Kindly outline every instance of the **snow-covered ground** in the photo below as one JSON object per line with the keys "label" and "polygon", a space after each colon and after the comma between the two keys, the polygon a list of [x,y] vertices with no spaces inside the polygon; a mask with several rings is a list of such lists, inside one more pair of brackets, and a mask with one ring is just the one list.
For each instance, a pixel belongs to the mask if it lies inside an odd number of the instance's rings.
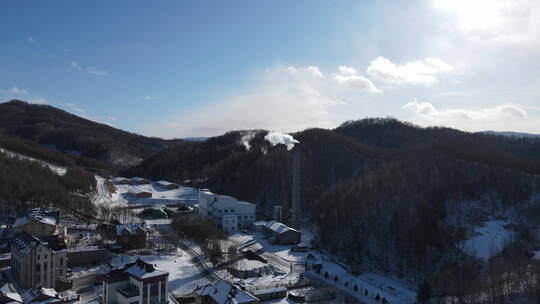
{"label": "snow-covered ground", "polygon": [[0,152],[5,154],[9,156],[9,157],[33,161],[39,163],[44,166],[48,167],[50,170],[59,175],[65,175],[66,171],[66,168],[61,166],[54,165],[50,163],[30,157],[17,153],[1,148],[0,147]]}
{"label": "snow-covered ground", "polygon": [[178,248],[177,254],[173,255],[147,255],[131,256],[123,254],[118,255],[112,259],[111,264],[115,267],[120,267],[126,264],[135,261],[138,257],[149,263],[155,264],[158,269],[169,272],[169,290],[175,295],[182,295],[192,292],[196,287],[211,283],[200,271],[196,264],[188,253]]}
{"label": "snow-covered ground", "polygon": [[500,252],[504,247],[506,242],[512,238],[514,232],[504,227],[510,223],[500,220],[493,220],[485,222],[474,230],[471,238],[465,242],[465,251],[474,256],[485,261],[489,260],[490,257]]}
{"label": "snow-covered ground", "polygon": [[[291,250],[291,246],[277,245],[271,244],[265,236],[260,232],[254,232],[250,235],[241,233],[230,236],[231,241],[237,244],[252,244],[244,248],[256,251],[261,249],[268,253],[278,257],[288,266],[292,262],[307,262],[310,264],[322,264],[322,272],[318,274],[311,270],[306,273],[307,276],[313,279],[336,287],[366,303],[376,303],[374,297],[378,294],[382,297],[386,298],[390,303],[415,303],[416,295],[415,287],[408,283],[393,277],[373,272],[365,272],[356,276],[338,262],[336,258],[320,252],[313,250],[306,252],[295,252]],[[287,275],[271,277],[266,276],[257,278],[242,280],[237,280],[248,286],[279,284],[297,279],[299,274],[297,273],[288,273]],[[362,292],[367,289],[370,296],[365,297]],[[328,272],[328,279],[324,278],[324,272]],[[338,282],[333,281],[335,276],[339,277]],[[358,291],[354,291],[355,284],[358,288]],[[266,258],[268,255],[262,255]]]}
{"label": "snow-covered ground", "polygon": [[[105,185],[106,179],[96,175],[97,191],[93,201],[96,206],[104,205],[110,208],[119,207],[124,207],[136,205],[163,205],[173,203],[184,202],[189,203],[191,202],[196,203],[198,196],[198,190],[190,187],[180,187],[177,189],[165,189],[160,187],[155,183],[153,182],[149,184],[135,185],[114,184],[116,191],[110,193]],[[132,196],[129,192],[130,189],[138,189],[152,193],[152,198],[139,198]]]}

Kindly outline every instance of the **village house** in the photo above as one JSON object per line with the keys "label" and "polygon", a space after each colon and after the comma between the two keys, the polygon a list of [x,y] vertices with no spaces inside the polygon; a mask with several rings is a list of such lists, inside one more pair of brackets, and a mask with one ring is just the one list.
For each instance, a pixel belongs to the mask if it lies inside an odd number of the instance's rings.
{"label": "village house", "polygon": [[149,184],[150,182],[150,180],[145,178],[139,177],[132,177],[131,179],[132,183],[137,184]]}
{"label": "village house", "polygon": [[255,205],[250,203],[241,201],[229,196],[215,194],[206,189],[204,189],[199,191],[198,205],[198,215],[209,219],[224,230],[226,232],[233,233],[245,228],[252,228],[255,218]]}
{"label": "village house", "polygon": [[122,177],[116,177],[111,179],[111,182],[115,184],[119,184],[128,185],[132,184],[132,181],[129,179]]}
{"label": "village house", "polygon": [[50,235],[58,233],[59,213],[57,212],[48,212],[41,209],[34,209],[21,217],[17,218],[13,226],[15,228],[33,235]]}
{"label": "village house", "polygon": [[270,242],[278,244],[298,244],[301,240],[301,233],[297,230],[277,221],[270,221],[263,225],[262,226],[262,232],[270,238]]}
{"label": "village house", "polygon": [[175,183],[168,182],[168,181],[161,180],[155,183],[161,188],[168,189],[178,189],[179,187],[179,185]]}
{"label": "village house", "polygon": [[147,263],[139,259],[137,261],[127,264],[123,268],[114,269],[107,273],[103,278],[103,304],[126,304],[130,303],[145,304],[162,304],[169,303],[168,286],[168,272],[156,269],[152,264]]}
{"label": "village house", "polygon": [[152,197],[152,193],[135,187],[131,187],[128,191],[129,194],[134,197],[141,198],[150,198]]}
{"label": "village house", "polygon": [[129,224],[121,224],[116,226],[116,244],[120,246],[124,249],[138,249],[146,247],[147,235],[148,231],[143,224],[135,223]]}
{"label": "village house", "polygon": [[251,294],[247,292],[242,290],[235,285],[223,280],[216,283],[210,284],[203,286],[199,287],[195,290],[196,304],[225,304],[229,303],[240,304],[247,304],[258,303],[259,301],[256,297]]}
{"label": "village house", "polygon": [[55,288],[58,280],[63,280],[66,278],[67,252],[65,244],[61,238],[57,235],[43,236],[34,236],[24,232],[20,236],[13,241],[11,253],[11,271],[13,276],[19,285],[24,288],[30,288],[37,285],[49,288]]}

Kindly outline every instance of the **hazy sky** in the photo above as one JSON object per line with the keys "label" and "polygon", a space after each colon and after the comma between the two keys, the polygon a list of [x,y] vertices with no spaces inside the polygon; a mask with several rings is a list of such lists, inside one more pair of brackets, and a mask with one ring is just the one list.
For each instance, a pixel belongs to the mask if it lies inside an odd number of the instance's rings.
{"label": "hazy sky", "polygon": [[540,134],[540,1],[534,0],[304,1],[43,1],[0,1],[0,102],[14,98],[56,106],[81,116],[134,132],[165,137],[183,137],[216,135],[232,129],[264,128],[279,131],[294,131],[310,127],[334,127],[347,120],[369,117],[391,116],[423,125],[444,125],[466,130],[509,130]]}

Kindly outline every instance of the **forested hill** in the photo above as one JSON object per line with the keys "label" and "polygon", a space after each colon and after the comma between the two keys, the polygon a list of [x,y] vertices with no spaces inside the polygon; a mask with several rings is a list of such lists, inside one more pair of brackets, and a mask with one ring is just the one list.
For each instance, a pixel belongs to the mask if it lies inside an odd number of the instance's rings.
{"label": "forested hill", "polygon": [[[367,119],[348,122],[333,130],[311,129],[292,134],[299,142],[291,152],[282,145],[273,146],[263,138],[268,131],[236,131],[201,142],[191,142],[165,150],[126,172],[127,175],[141,175],[181,182],[186,180],[197,181],[199,186],[256,203],[259,211],[271,214],[272,206],[291,199],[292,154],[296,151],[301,155],[301,191],[304,219],[318,228],[321,244],[358,267],[375,267],[414,277],[427,273],[435,274],[453,260],[449,257],[457,255],[458,244],[466,239],[467,227],[453,224],[451,219],[457,216],[452,212],[463,202],[486,202],[490,217],[521,206],[533,206],[525,204],[539,188],[540,160],[540,138],[521,138],[479,133],[469,133],[447,128],[422,128],[390,118],[380,119]],[[248,151],[245,146],[246,139],[250,139]],[[468,223],[469,217],[459,220]]]}
{"label": "forested hill", "polygon": [[[71,155],[89,158],[111,164],[115,167],[125,168],[137,164],[144,159],[165,148],[175,145],[179,141],[147,137],[120,130],[107,125],[94,122],[69,113],[51,106],[45,105],[30,104],[23,101],[14,100],[4,103],[0,103],[0,138],[7,142],[16,139],[26,140],[43,145],[47,148],[63,152]],[[25,145],[18,142],[18,146]]]}

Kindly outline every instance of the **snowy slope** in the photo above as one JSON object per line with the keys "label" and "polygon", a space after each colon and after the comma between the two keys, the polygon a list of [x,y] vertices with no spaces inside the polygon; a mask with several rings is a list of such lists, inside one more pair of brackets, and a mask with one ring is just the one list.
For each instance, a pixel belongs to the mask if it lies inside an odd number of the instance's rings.
{"label": "snowy slope", "polygon": [[0,153],[3,153],[9,156],[9,157],[16,158],[24,160],[28,160],[33,161],[39,163],[44,166],[48,167],[50,170],[59,175],[65,175],[66,171],[66,168],[64,167],[59,166],[40,160],[30,157],[17,153],[1,148],[0,149]]}
{"label": "snowy slope", "polygon": [[[198,195],[197,189],[189,187],[180,187],[177,189],[165,189],[160,187],[154,182],[149,184],[135,185],[114,184],[116,191],[111,193],[105,186],[106,179],[96,175],[97,191],[96,195],[93,200],[93,201],[96,206],[104,205],[110,208],[117,207],[124,207],[132,205],[162,205],[181,201],[189,203],[191,202],[196,203]],[[152,198],[136,198],[129,194],[130,189],[137,189],[152,193]]]}
{"label": "snowy slope", "polygon": [[487,261],[492,256],[500,252],[504,248],[505,242],[509,240],[513,235],[513,231],[504,228],[509,223],[501,220],[494,220],[490,221],[484,222],[482,226],[476,228],[472,236],[465,244],[465,251],[470,254],[482,260]]}
{"label": "snowy slope", "polygon": [[[278,257],[287,264],[292,261],[297,262],[306,262],[316,264],[322,264],[322,272],[318,274],[311,270],[305,274],[315,281],[319,281],[334,286],[355,297],[364,303],[378,303],[373,299],[378,294],[381,298],[384,297],[391,303],[415,303],[416,295],[415,287],[406,282],[390,276],[373,272],[363,272],[358,275],[354,275],[347,269],[339,263],[335,257],[313,250],[306,252],[293,252],[289,246],[271,244],[265,236],[259,232],[254,232],[249,235],[238,233],[228,238],[236,244],[253,244],[244,248],[256,251],[262,249],[267,252]],[[294,274],[290,273],[285,276],[265,277],[244,280],[240,280],[245,286],[265,284],[294,280]],[[363,291],[367,289],[370,295],[364,296]],[[339,276],[338,282],[333,281],[334,276]],[[323,276],[326,271],[330,277],[327,279]],[[354,291],[355,284],[358,287],[359,291]],[[346,287],[344,283],[348,283]]]}

